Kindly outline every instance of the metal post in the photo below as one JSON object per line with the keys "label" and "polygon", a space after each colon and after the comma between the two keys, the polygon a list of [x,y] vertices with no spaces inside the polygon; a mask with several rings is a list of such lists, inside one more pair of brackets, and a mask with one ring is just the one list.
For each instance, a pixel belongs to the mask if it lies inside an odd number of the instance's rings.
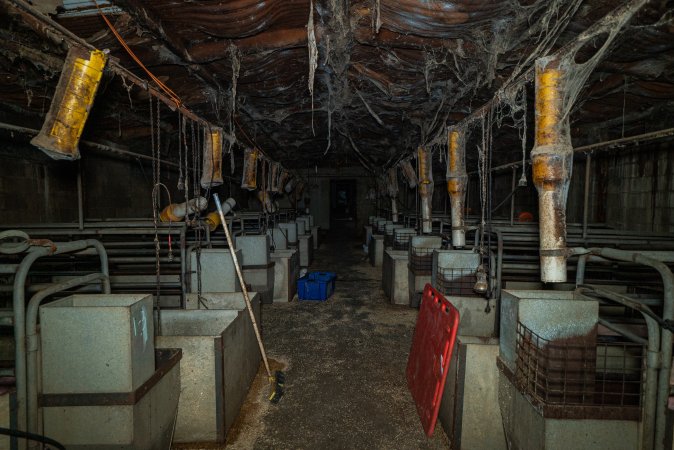
{"label": "metal post", "polygon": [[590,182],[592,157],[588,153],[586,157],[585,170],[585,183],[584,187],[583,210],[582,237],[583,239],[587,238],[588,212],[589,214],[589,200]]}
{"label": "metal post", "polygon": [[516,177],[516,169],[514,166],[512,170],[511,194],[510,221],[510,225],[513,226],[514,224],[515,202]]}
{"label": "metal post", "polygon": [[469,208],[470,192],[470,173],[467,177],[466,184],[466,195],[465,208],[464,217],[467,217]]}
{"label": "metal post", "polygon": [[77,169],[77,185],[78,207],[78,218],[79,230],[83,230],[84,226],[83,198],[83,193],[82,172],[81,161],[79,159]]}

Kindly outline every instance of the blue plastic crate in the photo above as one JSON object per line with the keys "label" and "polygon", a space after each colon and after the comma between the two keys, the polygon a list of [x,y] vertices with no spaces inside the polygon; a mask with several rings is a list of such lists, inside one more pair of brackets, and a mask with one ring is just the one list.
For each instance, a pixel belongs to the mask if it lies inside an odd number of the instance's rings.
{"label": "blue plastic crate", "polygon": [[298,299],[302,301],[308,300],[313,301],[325,301],[334,293],[335,287],[336,274],[332,272],[312,272],[297,280]]}
{"label": "blue plastic crate", "polygon": [[312,281],[322,281],[327,282],[336,280],[336,273],[334,272],[312,272],[308,274],[308,275]]}

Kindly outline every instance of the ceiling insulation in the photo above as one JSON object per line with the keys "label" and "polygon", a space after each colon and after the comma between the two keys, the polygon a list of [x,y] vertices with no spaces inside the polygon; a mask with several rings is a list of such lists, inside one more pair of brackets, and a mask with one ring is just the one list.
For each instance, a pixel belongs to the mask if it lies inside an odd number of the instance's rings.
{"label": "ceiling insulation", "polygon": [[[114,0],[99,2],[114,25],[139,58],[194,111],[265,152],[288,167],[302,167],[367,164],[374,168],[385,166],[429,142],[443,142],[437,137],[490,99],[505,84],[532,67],[535,59],[559,49],[623,2],[604,0],[492,0],[468,1],[375,0],[359,1],[331,0],[236,0],[232,1]],[[674,115],[674,1],[650,1],[617,38],[582,89],[572,114],[572,140],[577,145],[665,128],[666,117]],[[0,35],[6,43],[0,52],[0,114],[3,122],[38,128],[48,107],[66,49],[39,36],[2,6]],[[96,124],[87,127],[85,138],[136,149],[146,148],[150,130],[147,94],[138,88],[125,89],[125,79],[109,76],[103,83],[92,114]],[[108,48],[124,67],[143,77],[143,73],[120,46],[90,1],[66,0],[50,10],[54,20],[100,49]],[[517,130],[506,126],[494,134],[495,164],[516,160],[522,148]],[[178,121],[167,118],[163,126],[170,133],[176,131]],[[476,151],[468,146],[468,164],[477,160]],[[533,91],[529,90],[527,109],[533,112]],[[312,10],[313,27],[307,29]]]}

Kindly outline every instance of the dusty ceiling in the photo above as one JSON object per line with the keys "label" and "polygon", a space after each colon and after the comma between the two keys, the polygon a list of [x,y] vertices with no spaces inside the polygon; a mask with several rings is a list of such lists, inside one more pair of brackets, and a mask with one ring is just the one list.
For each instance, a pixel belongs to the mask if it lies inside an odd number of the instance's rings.
{"label": "dusty ceiling", "polygon": [[[309,0],[230,1],[116,0],[99,2],[131,48],[192,109],[227,130],[232,128],[243,142],[253,141],[286,166],[355,165],[360,161],[377,168],[444,133],[444,126],[458,121],[491,98],[504,83],[531,65],[534,58],[559,48],[617,6],[614,0],[490,0],[473,1],[371,0],[364,1],[318,0],[312,3],[317,55],[312,97],[310,93],[310,48],[308,41]],[[614,43],[609,54],[592,75],[572,117],[574,142],[580,144],[662,128],[674,114],[674,1],[652,0]],[[0,35],[4,42],[0,58],[0,114],[4,122],[39,128],[58,77],[64,50],[30,29],[4,5]],[[108,77],[96,101],[85,137],[138,149],[146,148],[150,130],[147,97],[138,87],[127,92],[120,77]],[[142,74],[108,29],[90,0],[37,1],[56,21],[97,47],[106,48],[134,73]],[[517,132],[505,129],[498,149],[502,163],[517,159]],[[167,114],[163,125],[167,133],[175,133],[177,121]]]}

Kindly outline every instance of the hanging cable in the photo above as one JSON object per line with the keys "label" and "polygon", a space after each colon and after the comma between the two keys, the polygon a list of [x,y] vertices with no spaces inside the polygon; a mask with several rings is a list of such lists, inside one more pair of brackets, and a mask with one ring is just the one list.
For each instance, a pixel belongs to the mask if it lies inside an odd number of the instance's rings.
{"label": "hanging cable", "polygon": [[150,78],[176,105],[178,107],[182,107],[182,101],[177,94],[168,87],[147,68],[128,45],[107,17],[96,0],[92,0],[99,12],[99,13],[106,24],[116,38],[129,55],[146,73]]}
{"label": "hanging cable", "polygon": [[[161,172],[161,166],[160,162],[161,154],[160,146],[161,128],[161,102],[157,99],[156,124],[156,139],[155,136],[155,127],[152,96],[149,96],[150,112],[150,117],[151,149],[153,158],[152,165],[153,179],[152,198],[152,202],[154,233],[156,282],[155,309],[158,315],[157,328],[157,335],[161,335],[161,309],[160,305],[161,287],[161,269],[160,256],[161,246],[159,238],[158,228],[161,192],[159,189],[162,185],[168,192],[168,188],[160,182]],[[170,203],[170,192],[169,194],[169,205]]]}

